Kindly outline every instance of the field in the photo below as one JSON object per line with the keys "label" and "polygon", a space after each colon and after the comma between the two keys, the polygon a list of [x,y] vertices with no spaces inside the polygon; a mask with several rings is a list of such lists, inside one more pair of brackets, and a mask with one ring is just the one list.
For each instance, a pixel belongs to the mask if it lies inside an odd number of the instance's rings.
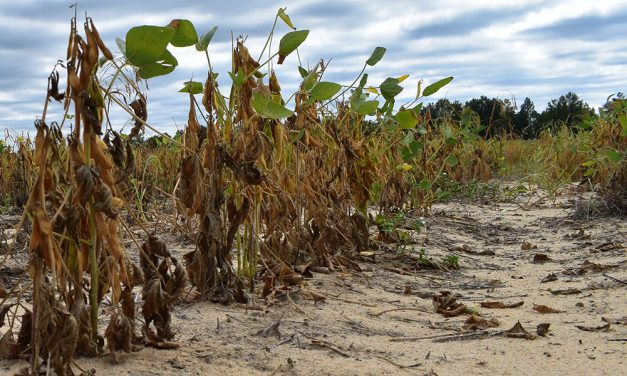
{"label": "field", "polygon": [[[368,83],[367,69],[379,63],[387,50],[376,47],[350,86],[323,80],[326,65],[298,67],[302,80],[299,91],[285,97],[273,68],[307,41],[308,31],[295,29],[289,16],[280,8],[260,59],[253,58],[243,39],[233,40],[232,86],[227,96],[219,89],[208,51],[215,28],[199,37],[191,21],[175,20],[165,27],[138,26],[117,42],[122,56],[114,56],[100,38],[92,19],[87,18],[82,35],[73,18],[65,63],[55,66],[48,80],[47,100],[32,139],[8,134],[0,145],[0,371],[13,374],[202,374],[221,372],[240,374],[545,374],[569,374],[573,368],[587,374],[616,374],[625,368],[625,318],[627,179],[627,99],[612,96],[600,113],[574,127],[554,126],[528,141],[484,123],[475,112],[464,110],[459,120],[432,117],[421,103],[453,80],[450,76],[424,86],[420,81],[415,101],[401,106],[394,101],[408,76],[388,78],[378,85]],[[149,123],[151,107],[144,94],[146,79],[170,73],[178,65],[168,46],[193,47],[207,59],[207,80],[184,82],[180,95],[189,95],[189,117],[184,132],[170,137]],[[109,121],[113,113],[126,113],[133,128],[124,132]],[[278,21],[294,30],[280,37],[276,54],[270,51]],[[62,119],[47,119],[49,105],[64,108]]]}

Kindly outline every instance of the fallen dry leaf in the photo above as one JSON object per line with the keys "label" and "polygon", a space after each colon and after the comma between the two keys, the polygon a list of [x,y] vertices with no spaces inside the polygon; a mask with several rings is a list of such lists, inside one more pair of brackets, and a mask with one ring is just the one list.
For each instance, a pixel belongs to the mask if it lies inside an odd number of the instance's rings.
{"label": "fallen dry leaf", "polygon": [[553,260],[547,255],[545,254],[536,253],[538,254],[535,254],[532,262],[535,263],[542,263]]}
{"label": "fallen dry leaf", "polygon": [[583,275],[589,271],[594,272],[600,272],[610,268],[610,266],[602,265],[591,262],[589,260],[585,260],[579,268],[570,268],[563,271],[564,274],[569,275]]}
{"label": "fallen dry leaf", "polygon": [[545,305],[538,305],[534,304],[533,306],[533,310],[543,314],[552,313],[561,313],[564,312],[547,306]]}
{"label": "fallen dry leaf", "polygon": [[548,275],[541,280],[541,283],[545,283],[555,281],[559,279],[555,273],[552,273]]}
{"label": "fallen dry leaf", "polygon": [[465,322],[462,329],[473,331],[478,330],[482,330],[486,329],[490,327],[496,327],[500,325],[499,321],[495,318],[488,320],[473,313]]}
{"label": "fallen dry leaf", "polygon": [[449,291],[442,291],[439,293],[433,295],[433,304],[436,310],[436,312],[441,314],[446,317],[454,317],[463,314],[466,310],[466,306],[463,304],[457,302],[457,296],[453,294]]}
{"label": "fallen dry leaf", "polygon": [[582,292],[582,291],[576,288],[570,288],[566,289],[554,290],[549,289],[550,293],[554,295],[569,295],[578,294]]}
{"label": "fallen dry leaf", "polygon": [[605,332],[609,330],[611,326],[610,322],[605,325],[596,327],[586,326],[576,325],[575,327],[583,331],[598,332]]}
{"label": "fallen dry leaf", "polygon": [[532,245],[531,243],[527,241],[523,241],[523,243],[521,245],[521,250],[525,250],[536,249],[537,247],[536,245]]}
{"label": "fallen dry leaf", "polygon": [[618,318],[614,318],[602,317],[602,320],[609,324],[627,325],[627,316],[625,316]]}
{"label": "fallen dry leaf", "polygon": [[519,321],[511,328],[503,333],[504,337],[515,338],[522,338],[526,339],[531,340],[535,339],[537,337],[535,335],[526,331]]}
{"label": "fallen dry leaf", "polygon": [[521,306],[525,303],[522,301],[515,303],[510,304],[506,304],[502,302],[496,301],[485,301],[487,302],[482,302],[480,303],[481,307],[486,308],[498,309],[511,308],[516,308]]}
{"label": "fallen dry leaf", "polygon": [[549,331],[550,323],[540,323],[542,324],[538,324],[536,330],[537,335],[545,337],[548,331]]}

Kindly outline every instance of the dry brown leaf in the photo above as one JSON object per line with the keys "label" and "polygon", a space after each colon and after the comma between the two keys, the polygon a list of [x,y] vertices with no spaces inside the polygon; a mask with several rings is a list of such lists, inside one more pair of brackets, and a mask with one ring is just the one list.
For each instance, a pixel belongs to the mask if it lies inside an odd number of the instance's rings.
{"label": "dry brown leaf", "polygon": [[533,310],[543,314],[552,313],[562,313],[564,312],[547,306],[545,305],[538,305],[534,304],[533,306]]}
{"label": "dry brown leaf", "polygon": [[545,283],[555,281],[559,279],[555,273],[552,273],[548,275],[541,280],[541,283]]}
{"label": "dry brown leaf", "polygon": [[526,331],[519,321],[511,328],[503,333],[504,337],[515,338],[523,338],[528,340],[532,340],[536,338],[537,337],[533,334]]}
{"label": "dry brown leaf", "polygon": [[627,316],[625,316],[618,318],[614,318],[602,317],[602,320],[610,324],[627,325]]}
{"label": "dry brown leaf", "polygon": [[463,330],[469,330],[473,331],[478,330],[483,330],[492,327],[496,327],[500,325],[499,321],[495,317],[488,320],[473,313],[465,322],[463,326]]}
{"label": "dry brown leaf", "polygon": [[544,254],[536,253],[538,254],[535,254],[532,262],[535,263],[542,263],[547,262],[552,260],[548,255]]}
{"label": "dry brown leaf", "polygon": [[606,325],[596,327],[576,325],[575,327],[583,331],[596,332],[604,332],[608,331],[611,327],[611,323],[607,323]]}
{"label": "dry brown leaf", "polygon": [[550,324],[551,323],[540,323],[542,324],[538,324],[536,330],[537,335],[545,337],[549,330]]}
{"label": "dry brown leaf", "polygon": [[486,308],[498,309],[509,308],[516,308],[521,306],[525,303],[522,301],[516,303],[506,304],[502,302],[496,301],[485,301],[487,302],[482,302],[480,303],[481,307]]}
{"label": "dry brown leaf", "polygon": [[0,339],[0,359],[16,359],[20,352],[20,347],[17,342],[13,338],[12,330],[8,330]]}
{"label": "dry brown leaf", "polygon": [[4,320],[6,315],[10,309],[11,307],[15,305],[15,303],[11,304],[8,304],[0,306],[0,329],[4,324]]}
{"label": "dry brown leaf", "polygon": [[454,317],[462,314],[466,312],[467,307],[463,304],[457,302],[457,297],[449,291],[444,291],[433,295],[433,304],[436,310],[436,312],[441,314],[446,317]]}
{"label": "dry brown leaf", "polygon": [[132,326],[130,320],[123,314],[114,314],[111,318],[110,322],[105,332],[105,336],[107,340],[107,346],[115,361],[116,359],[115,351],[123,351],[127,353],[132,351],[131,343],[132,337]]}
{"label": "dry brown leaf", "polygon": [[521,250],[528,250],[537,248],[537,246],[536,245],[532,245],[531,243],[527,241],[523,241],[523,243],[521,245]]}
{"label": "dry brown leaf", "polygon": [[570,288],[566,289],[554,290],[549,289],[550,293],[554,295],[569,295],[578,294],[582,292],[582,291],[576,288]]}

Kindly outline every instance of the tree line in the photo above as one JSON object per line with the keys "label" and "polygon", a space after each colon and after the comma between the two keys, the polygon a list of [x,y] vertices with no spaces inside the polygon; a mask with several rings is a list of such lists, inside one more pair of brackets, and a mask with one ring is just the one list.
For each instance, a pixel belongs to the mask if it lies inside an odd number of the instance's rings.
{"label": "tree line", "polygon": [[[483,96],[469,100],[463,104],[459,101],[451,101],[447,99],[441,99],[436,102],[428,104],[421,109],[422,116],[427,116],[435,125],[443,120],[449,120],[457,122],[475,121],[481,124],[480,134],[487,138],[505,134],[527,139],[537,138],[541,131],[553,129],[564,126],[575,130],[585,121],[597,116],[595,109],[591,107],[576,94],[572,92],[568,93],[550,101],[544,111],[540,112],[536,111],[533,101],[527,96],[519,107],[515,101],[508,99],[490,98]],[[625,96],[619,92],[618,97]]]}

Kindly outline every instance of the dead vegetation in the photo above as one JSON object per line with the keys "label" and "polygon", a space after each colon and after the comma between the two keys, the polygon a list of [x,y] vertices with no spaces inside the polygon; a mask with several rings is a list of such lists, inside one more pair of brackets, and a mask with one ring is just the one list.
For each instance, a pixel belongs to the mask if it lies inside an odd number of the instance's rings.
{"label": "dead vegetation", "polygon": [[[474,123],[436,127],[420,115],[419,106],[394,112],[394,97],[403,78],[390,78],[378,87],[367,87],[367,74],[352,88],[349,99],[340,100],[341,85],[321,80],[327,68],[323,61],[309,70],[299,66],[303,80],[294,97],[294,112],[287,109],[272,65],[252,57],[243,37],[234,40],[232,84],[228,98],[221,93],[210,63],[205,83],[187,82],[183,91],[189,95],[189,117],[183,134],[179,139],[159,135],[171,145],[160,169],[177,168],[178,174],[156,182],[145,179],[149,158],[134,144],[147,126],[149,103],[138,79],[131,79],[119,62],[127,58],[140,78],[170,67],[166,46],[180,44],[190,35],[186,20],[175,20],[165,28],[173,35],[163,48],[166,66],[139,65],[132,55],[115,59],[98,34],[92,19],[87,17],[80,33],[75,16],[71,22],[66,60],[57,64],[49,77],[45,105],[31,149],[24,140],[8,159],[22,170],[11,177],[13,205],[25,207],[16,229],[31,229],[20,278],[0,282],[1,359],[31,359],[26,374],[54,371],[57,375],[88,374],[74,360],[77,355],[96,358],[108,352],[116,363],[123,353],[137,352],[146,346],[163,350],[181,348],[172,308],[182,300],[205,299],[215,303],[236,304],[252,312],[286,305],[309,319],[311,310],[301,308],[304,301],[323,306],[329,301],[374,308],[382,303],[324,293],[311,286],[319,275],[346,280],[375,269],[364,264],[384,263],[382,270],[393,274],[392,281],[402,278],[422,278],[438,289],[425,294],[434,308],[396,307],[372,314],[376,317],[405,310],[435,313],[446,319],[464,316],[459,325],[430,324],[432,329],[456,331],[453,335],[403,337],[395,334],[389,341],[408,342],[428,339],[443,342],[500,337],[532,339],[550,334],[548,323],[539,323],[534,334],[518,322],[508,331],[489,331],[502,321],[485,315],[455,291],[477,288],[470,280],[448,287],[455,271],[474,263],[492,271],[502,267],[482,260],[499,252],[465,244],[452,244],[445,231],[431,229],[422,241],[424,222],[416,217],[429,214],[433,205],[450,197],[446,183],[489,180],[495,163],[489,144],[477,137]],[[171,212],[154,215],[193,241],[193,249],[175,253],[157,233],[158,222],[150,232],[145,209],[147,192],[172,202]],[[326,349],[345,359],[356,358],[350,346],[341,346],[299,329],[285,339],[280,319],[255,332],[258,338],[283,340],[274,347],[306,340],[309,348]],[[460,229],[488,246],[504,228],[459,217],[447,216],[449,227]],[[542,282],[603,272],[618,265],[602,265],[586,261],[576,270],[565,270]],[[293,31],[280,40],[278,65],[307,37],[303,31]],[[611,168],[600,178],[606,203],[613,200],[607,192],[619,192],[624,175]],[[125,110],[133,125],[127,136],[109,122],[109,111]],[[488,296],[480,308],[517,310],[526,302],[505,303]],[[47,121],[48,103],[64,108],[63,121]],[[439,245],[448,252],[437,259],[414,247]],[[541,314],[561,314],[566,311],[534,303],[532,309]],[[548,289],[552,295],[578,294],[591,288]],[[402,365],[382,353],[376,356],[395,368],[414,368],[422,364]],[[528,258],[540,266],[555,260],[541,252]],[[7,239],[0,239],[3,263],[19,252],[9,252]],[[375,65],[384,54],[378,46],[363,67]],[[493,291],[505,283],[493,279],[477,286]],[[416,296],[418,289],[407,283],[401,288],[405,296]],[[290,359],[272,372],[291,371],[296,367]],[[451,81],[447,77],[424,90],[431,93]],[[114,78],[105,78],[98,72],[108,66],[115,70]],[[606,331],[610,322],[601,327],[577,326],[581,330]],[[276,16],[293,28],[283,9]],[[60,76],[61,68],[68,73],[64,92]],[[119,79],[129,91],[112,90]],[[376,127],[365,119],[365,115],[375,115]],[[523,253],[535,248],[525,239]],[[611,147],[625,142],[621,135]],[[196,36],[194,43],[211,40]],[[576,235],[571,241],[586,240]]]}

